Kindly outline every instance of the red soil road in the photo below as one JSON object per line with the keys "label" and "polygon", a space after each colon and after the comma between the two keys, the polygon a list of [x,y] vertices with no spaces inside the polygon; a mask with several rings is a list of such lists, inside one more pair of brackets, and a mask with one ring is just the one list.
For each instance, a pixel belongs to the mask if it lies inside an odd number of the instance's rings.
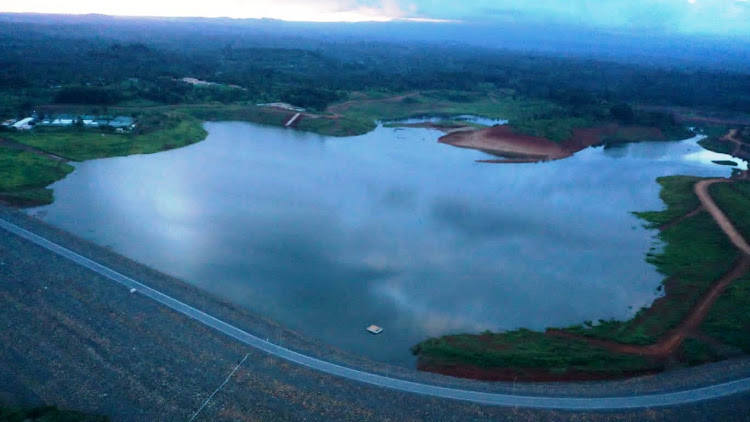
{"label": "red soil road", "polygon": [[614,341],[589,338],[559,330],[549,330],[545,333],[552,336],[576,340],[581,340],[616,353],[631,354],[661,358],[665,358],[673,354],[689,335],[699,326],[720,296],[732,282],[746,273],[750,267],[750,257],[742,256],[728,273],[714,283],[709,290],[690,311],[687,317],[678,326],[671,330],[656,343],[651,345],[635,345],[619,343]]}
{"label": "red soil road", "polygon": [[[643,346],[637,345],[630,345],[607,340],[594,339],[557,330],[548,330],[546,333],[553,336],[586,341],[591,344],[619,353],[644,355],[664,358],[672,354],[683,342],[701,323],[709,313],[716,301],[729,285],[742,276],[750,269],[750,246],[724,213],[715,203],[708,192],[709,187],[714,184],[730,182],[730,179],[709,179],[695,183],[694,190],[704,209],[710,213],[712,217],[734,245],[743,255],[728,272],[715,282],[690,311],[687,316],[678,326],[671,330],[655,344]],[[688,213],[694,215],[695,210]]]}
{"label": "red soil road", "polygon": [[734,245],[746,256],[750,257],[750,246],[738,230],[734,226],[729,219],[724,213],[716,204],[711,197],[708,190],[711,185],[718,183],[726,183],[731,181],[728,179],[709,179],[695,183],[694,190],[696,194],[705,208],[711,215],[716,222],[729,238]]}
{"label": "red soil road", "polygon": [[667,230],[668,229],[679,224],[685,220],[693,217],[704,210],[703,206],[700,205],[694,209],[686,214],[676,218],[657,228],[661,231]]}
{"label": "red soil road", "polygon": [[737,129],[732,129],[720,139],[732,143],[736,146],[735,147],[731,154],[733,156],[738,157],[742,149],[746,144],[744,143],[737,137],[738,131]]}

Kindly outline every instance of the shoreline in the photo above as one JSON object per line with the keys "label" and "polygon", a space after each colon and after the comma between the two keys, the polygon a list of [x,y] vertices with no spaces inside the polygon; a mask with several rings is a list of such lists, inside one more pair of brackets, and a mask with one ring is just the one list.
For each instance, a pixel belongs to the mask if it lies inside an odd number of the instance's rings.
{"label": "shoreline", "polygon": [[[589,321],[590,332],[582,325],[563,328],[548,328],[542,331],[518,330],[498,333],[449,335],[424,341],[413,348],[419,359],[419,366],[422,370],[476,379],[497,380],[517,379],[566,381],[584,379],[626,378],[638,374],[667,373],[675,367],[695,366],[740,356],[748,356],[747,349],[733,340],[718,340],[742,334],[742,320],[728,317],[720,334],[704,330],[703,326],[722,295],[731,285],[745,281],[750,263],[750,246],[728,218],[729,211],[721,210],[708,191],[708,186],[744,180],[743,175],[733,179],[672,176],[662,180],[677,180],[681,187],[662,181],[661,197],[668,207],[662,211],[637,213],[640,218],[657,225],[660,241],[667,242],[664,251],[653,259],[666,278],[662,284],[666,294],[631,319],[624,321],[600,321],[605,329],[598,331]],[[719,274],[712,272],[696,276],[683,267],[672,267],[674,256],[679,254],[686,241],[679,242],[673,238],[664,238],[671,228],[683,223],[687,224],[702,212],[714,231],[703,231],[704,236],[718,236],[736,255],[719,255],[704,262],[711,269],[731,258],[732,266]],[[662,311],[667,303],[683,314],[659,331],[659,322],[670,316]],[[685,309],[673,302],[675,297],[685,300],[692,294],[690,288],[696,292],[694,297],[686,302],[689,306]],[[689,341],[706,341],[710,346],[704,344],[688,346]],[[686,186],[690,193],[685,197],[679,196]],[[657,213],[670,214],[666,222]],[[743,309],[736,302],[733,309]],[[704,253],[712,256],[709,248]],[[642,360],[634,364],[632,359]],[[697,205],[692,206],[690,197]]]}
{"label": "shoreline", "polygon": [[0,216],[16,224],[39,233],[85,256],[93,256],[97,261],[109,266],[202,310],[260,337],[279,338],[284,346],[301,353],[307,353],[334,363],[374,373],[411,381],[446,387],[463,388],[487,392],[507,393],[511,389],[519,393],[546,396],[550,395],[603,397],[632,392],[657,392],[704,386],[727,381],[750,375],[750,357],[746,357],[708,364],[698,367],[617,381],[605,381],[568,384],[537,382],[520,384],[503,382],[486,383],[479,381],[448,377],[396,366],[387,366],[360,356],[355,356],[296,333],[248,310],[223,300],[180,280],[160,273],[104,248],[93,244],[17,211],[0,206]]}
{"label": "shoreline", "polygon": [[511,125],[500,125],[482,129],[453,131],[439,138],[437,142],[453,146],[477,150],[501,157],[497,159],[477,160],[482,163],[532,163],[565,159],[586,148],[609,143],[637,142],[643,139],[666,140],[665,135],[657,128],[638,126],[625,126],[614,123],[604,125],[574,129],[570,138],[558,143],[543,137],[521,134]]}

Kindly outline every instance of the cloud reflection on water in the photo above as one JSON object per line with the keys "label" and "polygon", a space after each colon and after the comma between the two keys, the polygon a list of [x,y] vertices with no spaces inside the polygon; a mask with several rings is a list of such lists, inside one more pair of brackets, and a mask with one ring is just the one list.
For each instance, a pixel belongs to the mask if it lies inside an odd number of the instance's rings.
{"label": "cloud reflection on water", "polygon": [[[153,155],[90,161],[77,165],[76,174],[54,185],[57,201],[44,209],[45,220],[103,244],[112,244],[115,250],[334,345],[386,361],[409,363],[408,347],[427,337],[451,332],[532,328],[579,323],[587,319],[626,318],[655,299],[661,276],[643,259],[654,238],[629,211],[661,208],[655,177],[672,174],[727,175],[730,169],[690,158],[695,142],[634,144],[614,149],[587,149],[566,160],[540,164],[492,165],[473,163],[484,154],[435,143],[438,132],[420,129],[395,130],[382,127],[358,138],[336,139],[243,123],[208,123],[208,140],[186,148]],[[387,328],[377,339],[363,331],[370,322]]]}

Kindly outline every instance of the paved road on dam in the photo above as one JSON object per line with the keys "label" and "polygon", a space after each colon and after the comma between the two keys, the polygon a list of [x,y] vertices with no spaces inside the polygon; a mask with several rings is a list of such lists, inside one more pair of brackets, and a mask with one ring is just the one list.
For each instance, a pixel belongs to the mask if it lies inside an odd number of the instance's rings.
{"label": "paved road on dam", "polygon": [[324,373],[389,389],[427,396],[499,406],[568,410],[591,410],[636,409],[678,405],[719,398],[750,391],[750,377],[704,387],[680,391],[655,394],[609,397],[568,397],[530,396],[490,393],[430,385],[383,376],[339,365],[296,352],[264,340],[161,292],[42,237],[0,218],[0,228],[12,233],[113,281],[175,311],[239,341],[269,354]]}

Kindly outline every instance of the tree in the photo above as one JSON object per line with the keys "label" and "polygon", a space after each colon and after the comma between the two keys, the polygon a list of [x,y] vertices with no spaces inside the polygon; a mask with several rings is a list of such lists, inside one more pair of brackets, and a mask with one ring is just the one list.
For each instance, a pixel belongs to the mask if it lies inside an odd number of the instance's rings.
{"label": "tree", "polygon": [[635,115],[633,109],[630,105],[623,103],[615,105],[610,108],[610,115],[615,119],[619,121],[624,124],[632,124],[635,119]]}

